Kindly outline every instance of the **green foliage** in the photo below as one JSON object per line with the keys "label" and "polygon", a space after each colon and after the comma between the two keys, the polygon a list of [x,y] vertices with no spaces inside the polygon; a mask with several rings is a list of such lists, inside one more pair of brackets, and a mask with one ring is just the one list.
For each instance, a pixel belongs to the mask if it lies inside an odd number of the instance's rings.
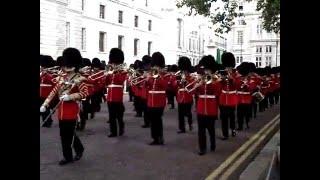
{"label": "green foliage", "polygon": [[[234,0],[220,0],[224,4],[222,12],[219,12],[220,7],[216,7],[215,12],[210,11],[211,8],[218,0],[178,0],[177,5],[178,8],[185,6],[189,8],[189,15],[201,15],[205,17],[209,17],[213,25],[220,25],[215,31],[219,33],[225,33],[229,32],[234,24],[233,20],[237,17],[243,16],[243,14],[236,12],[238,7],[238,3]],[[257,0],[257,11],[261,11],[262,13],[263,24],[263,28],[269,32],[273,32],[278,33],[280,32],[280,0]],[[245,0],[249,2],[253,0]]]}

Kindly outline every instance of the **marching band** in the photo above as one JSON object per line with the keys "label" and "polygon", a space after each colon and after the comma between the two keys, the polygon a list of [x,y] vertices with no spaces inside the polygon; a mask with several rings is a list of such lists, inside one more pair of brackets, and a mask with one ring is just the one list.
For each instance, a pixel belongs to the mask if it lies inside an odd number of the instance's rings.
{"label": "marching band", "polygon": [[[256,118],[257,111],[262,112],[275,104],[279,104],[280,90],[280,67],[274,67],[256,68],[254,63],[244,62],[235,68],[235,56],[228,51],[222,55],[222,64],[217,63],[212,55],[202,57],[197,66],[193,67],[188,57],[180,57],[176,65],[166,66],[164,56],[159,52],[153,53],[151,57],[147,55],[143,56],[141,60],[137,60],[127,68],[124,62],[124,54],[121,49],[115,48],[110,49],[108,64],[95,58],[91,61],[86,58],[82,58],[80,52],[74,48],[67,48],[55,62],[49,55],[40,55],[40,112],[42,119],[42,127],[50,128],[52,124],[52,114],[56,111],[59,126],[64,159],[58,163],[62,165],[81,159],[85,149],[76,134],[77,130],[81,131],[85,130],[86,122],[89,118],[94,118],[96,113],[100,112],[102,102],[107,102],[109,115],[108,121],[110,132],[107,137],[122,136],[125,132],[125,124],[124,117],[125,107],[123,101],[125,83],[127,83],[130,99],[133,103],[136,116],[144,119],[142,128],[150,128],[152,141],[149,145],[164,145],[163,126],[162,118],[166,105],[170,104],[172,109],[176,108],[174,98],[176,99],[178,109],[177,122],[178,134],[186,133],[185,116],[187,119],[189,130],[193,131],[192,107],[195,106],[198,129],[199,155],[203,155],[207,152],[206,137],[206,128],[209,133],[210,151],[216,151],[215,121],[221,119],[222,140],[229,140],[229,128],[233,138],[238,132],[243,131],[243,124],[248,130],[251,118]],[[72,147],[74,148],[76,155],[72,156]]]}

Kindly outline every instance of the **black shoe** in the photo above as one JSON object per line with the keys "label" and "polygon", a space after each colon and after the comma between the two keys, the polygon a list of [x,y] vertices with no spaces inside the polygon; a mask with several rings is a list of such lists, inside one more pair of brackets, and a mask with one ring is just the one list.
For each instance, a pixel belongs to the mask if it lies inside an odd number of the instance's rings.
{"label": "black shoe", "polygon": [[149,145],[159,145],[159,142],[155,141],[151,141],[153,142],[149,143]]}
{"label": "black shoe", "polygon": [[211,147],[210,151],[211,149],[211,152],[215,152],[216,147],[215,149],[215,147]]}
{"label": "black shoe", "polygon": [[248,123],[247,125],[246,123],[246,129],[249,129],[250,128]]}
{"label": "black shoe", "polygon": [[179,134],[184,133],[186,133],[186,131],[179,130],[177,133]]}
{"label": "black shoe", "polygon": [[232,137],[235,137],[236,135],[236,131],[234,130],[232,130]]}
{"label": "black shoe", "polygon": [[158,144],[160,145],[164,145],[164,141],[163,138],[159,138]]}
{"label": "black shoe", "polygon": [[147,125],[143,125],[140,127],[145,128],[149,128],[151,126]]}
{"label": "black shoe", "polygon": [[197,153],[199,154],[198,155],[202,156],[203,155],[207,153],[205,151],[201,151]]}
{"label": "black shoe", "polygon": [[112,137],[116,137],[118,135],[112,134],[110,134],[107,136],[111,138]]}
{"label": "black shoe", "polygon": [[236,130],[238,131],[242,131],[244,129],[242,128],[237,128]]}
{"label": "black shoe", "polygon": [[93,114],[92,112],[90,117],[92,120],[95,116],[94,112]]}
{"label": "black shoe", "polygon": [[223,138],[219,138],[222,140],[228,140],[228,137],[221,137]]}
{"label": "black shoe", "polygon": [[59,165],[63,166],[61,165],[66,165],[66,164],[74,162],[71,160],[66,160],[64,159],[60,161],[59,164]]}
{"label": "black shoe", "polygon": [[76,154],[75,158],[74,156],[74,161],[77,161],[81,159],[83,155],[83,151],[80,153]]}

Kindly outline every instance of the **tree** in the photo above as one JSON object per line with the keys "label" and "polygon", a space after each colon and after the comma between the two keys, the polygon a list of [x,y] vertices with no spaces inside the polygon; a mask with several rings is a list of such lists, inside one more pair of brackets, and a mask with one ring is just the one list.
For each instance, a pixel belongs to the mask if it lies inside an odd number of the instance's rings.
{"label": "tree", "polygon": [[[213,25],[220,25],[215,31],[219,33],[228,33],[231,29],[231,27],[235,24],[233,21],[236,17],[240,17],[244,14],[236,12],[238,5],[237,0],[219,0],[223,5],[223,10],[219,12],[220,8],[217,0],[178,0],[177,7],[180,8],[185,6],[189,8],[189,15],[195,15],[199,14],[210,18]],[[257,0],[257,5],[256,10],[263,12],[261,17],[263,20],[263,27],[266,31],[271,32],[280,33],[280,0]],[[214,12],[210,12],[215,5],[218,6],[214,10]],[[250,2],[253,0],[244,0]]]}

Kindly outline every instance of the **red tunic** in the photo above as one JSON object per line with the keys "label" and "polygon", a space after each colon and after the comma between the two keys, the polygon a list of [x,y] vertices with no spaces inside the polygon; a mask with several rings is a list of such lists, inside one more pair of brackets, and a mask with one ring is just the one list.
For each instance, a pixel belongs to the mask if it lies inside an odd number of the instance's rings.
{"label": "red tunic", "polygon": [[156,78],[150,77],[149,77],[148,81],[147,79],[145,84],[147,91],[147,107],[156,108],[164,108],[166,105],[166,91],[168,83],[168,79],[164,77],[160,76],[160,77]]}
{"label": "red tunic", "polygon": [[120,73],[116,73],[108,75],[107,74],[106,81],[107,86],[108,90],[107,97],[107,102],[123,102],[123,92],[124,82],[126,79],[127,73],[125,72],[118,72]]}

